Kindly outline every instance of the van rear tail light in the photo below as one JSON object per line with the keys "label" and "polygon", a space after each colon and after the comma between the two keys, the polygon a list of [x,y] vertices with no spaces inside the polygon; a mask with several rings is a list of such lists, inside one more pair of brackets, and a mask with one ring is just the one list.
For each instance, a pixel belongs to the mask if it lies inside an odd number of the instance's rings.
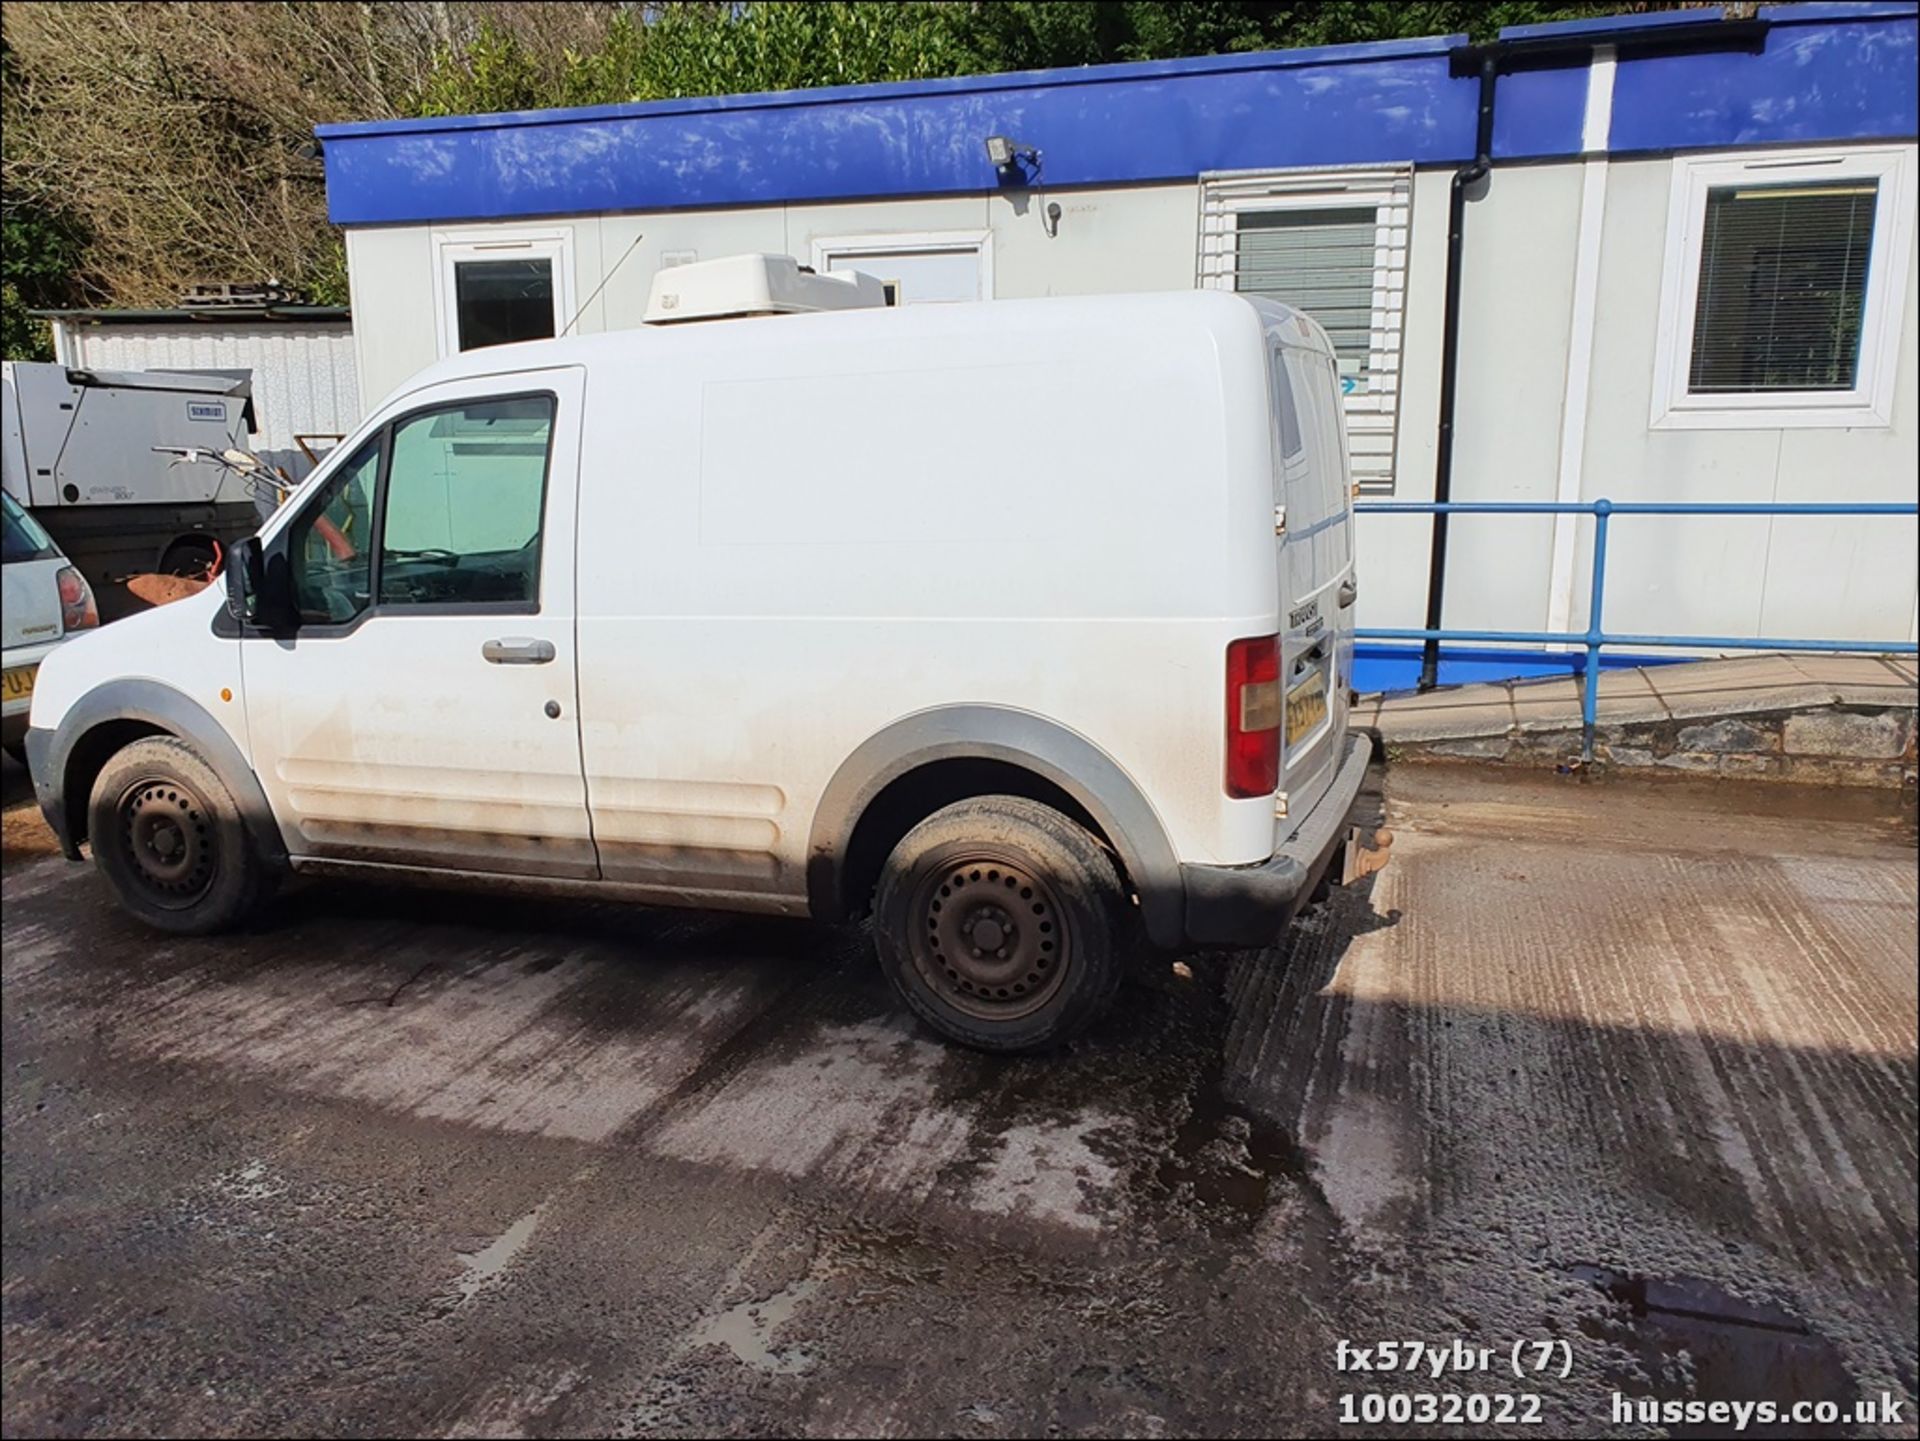
{"label": "van rear tail light", "polygon": [[68,632],[99,626],[99,617],[94,596],[88,583],[76,568],[68,565],[59,571],[56,578],[62,609],[63,630]]}
{"label": "van rear tail light", "polygon": [[1226,730],[1227,749],[1226,792],[1238,799],[1272,795],[1279,781],[1281,702],[1279,679],[1279,636],[1270,635],[1231,641],[1227,651]]}

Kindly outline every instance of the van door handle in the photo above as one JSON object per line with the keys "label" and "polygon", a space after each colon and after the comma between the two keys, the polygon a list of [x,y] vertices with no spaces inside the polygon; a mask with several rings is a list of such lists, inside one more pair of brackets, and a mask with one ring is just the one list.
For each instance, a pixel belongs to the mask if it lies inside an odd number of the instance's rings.
{"label": "van door handle", "polygon": [[1353,606],[1357,597],[1357,584],[1351,577],[1342,581],[1337,592],[1338,607],[1343,609]]}
{"label": "van door handle", "polygon": [[544,639],[504,638],[485,641],[481,647],[483,659],[490,663],[508,665],[529,665],[550,663],[556,658],[554,643]]}

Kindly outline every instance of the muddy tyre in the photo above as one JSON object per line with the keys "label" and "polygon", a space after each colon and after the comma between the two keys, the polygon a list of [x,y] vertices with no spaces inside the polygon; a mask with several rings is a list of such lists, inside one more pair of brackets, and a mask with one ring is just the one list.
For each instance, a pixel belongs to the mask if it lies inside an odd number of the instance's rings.
{"label": "muddy tyre", "polygon": [[1081,826],[1045,805],[1016,796],[988,796],[955,803],[927,818],[901,839],[882,871],[875,902],[876,945],[884,972],[911,1010],[942,1035],[973,1048],[998,1052],[1036,1051],[1055,1046],[1082,1030],[1111,1003],[1137,944],[1137,924],[1119,872],[1109,853]]}
{"label": "muddy tyre", "polygon": [[153,928],[174,934],[206,934],[233,927],[250,915],[271,891],[272,872],[248,833],[232,795],[216,773],[186,742],[170,737],[148,737],[126,746],[110,759],[97,777],[89,801],[89,834],[95,863],[126,911]]}

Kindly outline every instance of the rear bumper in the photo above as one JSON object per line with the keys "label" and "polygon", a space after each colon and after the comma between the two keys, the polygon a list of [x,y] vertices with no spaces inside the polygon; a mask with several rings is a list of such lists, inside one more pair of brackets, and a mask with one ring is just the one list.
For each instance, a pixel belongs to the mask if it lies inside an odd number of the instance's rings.
{"label": "rear bumper", "polygon": [[1350,830],[1349,819],[1373,750],[1367,735],[1349,735],[1335,778],[1314,808],[1301,820],[1292,837],[1264,863],[1237,867],[1184,865],[1180,868],[1185,894],[1185,933],[1189,946],[1259,946],[1271,944],[1302,907],[1341,852]]}

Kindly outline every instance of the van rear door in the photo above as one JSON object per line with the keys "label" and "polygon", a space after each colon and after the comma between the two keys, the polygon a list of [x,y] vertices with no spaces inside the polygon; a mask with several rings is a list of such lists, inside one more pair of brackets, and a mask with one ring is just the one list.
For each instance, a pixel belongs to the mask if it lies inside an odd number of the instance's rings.
{"label": "van rear door", "polygon": [[1335,773],[1346,726],[1352,631],[1351,501],[1336,366],[1324,333],[1294,314],[1269,327],[1269,378],[1273,391],[1276,527],[1281,624],[1282,748],[1280,789],[1291,817],[1303,816],[1321,796]]}

